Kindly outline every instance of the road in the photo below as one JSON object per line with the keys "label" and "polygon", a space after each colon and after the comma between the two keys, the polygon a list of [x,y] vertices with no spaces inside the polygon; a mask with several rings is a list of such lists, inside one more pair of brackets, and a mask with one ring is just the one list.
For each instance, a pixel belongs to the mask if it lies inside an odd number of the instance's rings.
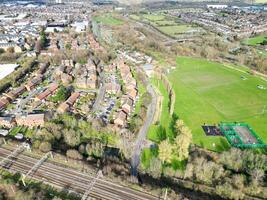
{"label": "road", "polygon": [[104,80],[105,76],[104,78],[104,72],[101,72],[99,76],[99,81],[101,85],[100,86],[98,92],[97,97],[93,106],[92,111],[95,112],[98,110],[99,110],[100,104],[104,97],[106,89],[105,90]]}
{"label": "road", "polygon": [[[31,178],[35,180],[41,181],[45,183],[62,190],[67,190],[74,193],[78,194],[82,196],[87,190],[89,185],[95,178],[96,174],[87,174],[68,168],[56,165],[48,161],[42,164],[38,169],[31,174]],[[155,200],[159,198],[145,192],[136,190],[134,189],[113,183],[111,181],[103,179],[98,179],[95,184],[90,193],[89,196],[97,199],[114,200]],[[11,165],[6,169],[13,173],[19,172],[25,175],[38,161],[38,159],[28,156],[24,154],[19,154]],[[1,160],[8,156],[11,152],[11,151],[0,147],[0,160]]]}
{"label": "road", "polygon": [[148,130],[153,121],[156,109],[157,100],[157,96],[151,84],[148,84],[147,89],[148,93],[150,93],[152,100],[148,107],[147,112],[146,120],[145,122],[139,131],[137,139],[135,145],[131,160],[132,174],[132,175],[136,176],[137,175],[137,171],[140,161],[140,155],[142,151],[143,146],[143,142],[145,141]]}
{"label": "road", "polygon": [[14,112],[11,114],[14,114],[21,113],[23,109],[24,109],[26,104],[36,95],[40,93],[46,89],[46,88],[41,87],[41,88],[33,90],[34,91],[30,91],[29,95],[24,99],[20,99],[22,100],[18,103],[17,104],[16,109],[12,111]]}
{"label": "road", "polygon": [[93,106],[92,111],[95,112],[98,110],[99,110],[101,101],[103,100],[105,93],[105,86],[103,85],[101,86],[100,86],[97,96],[97,97]]}

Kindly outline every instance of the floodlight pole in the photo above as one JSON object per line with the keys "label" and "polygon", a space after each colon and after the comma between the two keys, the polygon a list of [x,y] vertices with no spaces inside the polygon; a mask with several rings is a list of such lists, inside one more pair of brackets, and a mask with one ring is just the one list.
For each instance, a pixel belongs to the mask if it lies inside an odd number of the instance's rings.
{"label": "floodlight pole", "polygon": [[88,187],[82,198],[82,200],[87,200],[88,198],[88,196],[93,188],[95,184],[98,179],[103,177],[102,171],[100,170],[99,170],[96,177],[95,177]]}
{"label": "floodlight pole", "polygon": [[164,200],[167,200],[167,194],[168,192],[166,188],[165,193]]}
{"label": "floodlight pole", "polygon": [[25,179],[29,176],[35,171],[47,160],[50,155],[52,159],[53,157],[53,155],[51,151],[47,153],[31,168],[25,175],[23,173],[22,178],[23,179],[21,179],[24,186],[26,186]]}
{"label": "floodlight pole", "polygon": [[19,154],[23,152],[25,148],[26,148],[28,147],[24,144],[26,143],[24,143],[22,144],[9,154],[7,157],[0,161],[0,167],[4,167],[5,166],[10,162],[12,162],[14,158],[18,156]]}

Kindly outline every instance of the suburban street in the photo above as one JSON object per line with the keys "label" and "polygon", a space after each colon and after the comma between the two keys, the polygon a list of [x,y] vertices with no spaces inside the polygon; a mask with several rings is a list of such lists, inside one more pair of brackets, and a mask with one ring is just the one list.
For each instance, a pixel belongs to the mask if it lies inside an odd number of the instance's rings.
{"label": "suburban street", "polygon": [[[87,191],[90,184],[95,178],[96,174],[87,174],[71,169],[50,163],[49,161],[46,161],[35,171],[26,178],[30,177],[35,180],[41,181],[62,190],[65,190],[81,195],[81,196]],[[159,198],[145,192],[132,189],[128,187],[116,184],[104,179],[98,179],[95,184],[90,193],[89,192],[89,197],[93,197],[97,199],[102,199],[113,200],[117,199],[138,200],[155,200]],[[27,172],[39,161],[35,158],[30,157],[23,154],[19,154],[16,159],[11,161],[12,164],[8,166],[7,170],[14,173],[19,172],[23,174],[27,174]],[[2,160],[8,156],[11,152],[11,151],[0,147],[0,159]]]}
{"label": "suburban street", "polygon": [[19,103],[20,104],[17,104],[15,109],[11,111],[11,113],[9,114],[14,114],[21,113],[23,109],[24,109],[26,104],[36,95],[44,90],[45,88],[40,87],[42,88],[36,89],[34,90],[29,93],[29,94],[25,99],[21,99]]}
{"label": "suburban street", "polygon": [[136,141],[131,161],[132,173],[135,177],[137,174],[137,169],[139,165],[140,161],[140,155],[142,151],[143,145],[143,143],[146,138],[147,133],[150,126],[152,124],[156,108],[157,96],[153,88],[149,83],[146,90],[151,94],[152,99],[150,105],[148,106],[146,120],[144,124],[139,131],[137,140]]}

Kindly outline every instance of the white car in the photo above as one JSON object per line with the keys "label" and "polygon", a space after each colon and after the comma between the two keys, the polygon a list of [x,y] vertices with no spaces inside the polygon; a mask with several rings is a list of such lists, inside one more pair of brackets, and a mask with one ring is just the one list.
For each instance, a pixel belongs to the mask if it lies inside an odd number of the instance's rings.
{"label": "white car", "polygon": [[24,134],[18,133],[15,137],[16,139],[21,140],[22,140],[24,136],[22,135]]}

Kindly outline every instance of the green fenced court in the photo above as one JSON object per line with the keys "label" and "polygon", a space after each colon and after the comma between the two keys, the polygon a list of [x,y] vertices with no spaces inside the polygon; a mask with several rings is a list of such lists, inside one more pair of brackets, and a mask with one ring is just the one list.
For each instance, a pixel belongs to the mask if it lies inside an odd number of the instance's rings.
{"label": "green fenced court", "polygon": [[256,133],[248,124],[244,123],[220,123],[219,126],[223,134],[224,134],[231,146],[239,148],[261,148],[266,146],[264,143]]}

